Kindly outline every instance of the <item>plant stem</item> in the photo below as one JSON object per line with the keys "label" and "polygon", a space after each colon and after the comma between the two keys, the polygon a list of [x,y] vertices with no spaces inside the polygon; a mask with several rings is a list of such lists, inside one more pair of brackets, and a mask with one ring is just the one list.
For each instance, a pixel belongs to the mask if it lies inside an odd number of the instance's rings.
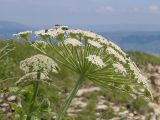
{"label": "plant stem", "polygon": [[37,74],[37,81],[34,82],[33,87],[33,93],[31,101],[29,108],[29,113],[28,111],[27,119],[25,120],[31,120],[31,116],[33,116],[31,114],[33,111],[34,104],[38,93],[39,84],[40,76],[41,73],[39,71]]}
{"label": "plant stem", "polygon": [[78,91],[78,90],[82,83],[84,79],[83,75],[82,77],[81,75],[80,78],[76,81],[75,82],[69,95],[66,99],[63,105],[62,106],[62,107],[58,115],[57,120],[62,120],[63,119],[66,112],[71,102],[75,96]]}

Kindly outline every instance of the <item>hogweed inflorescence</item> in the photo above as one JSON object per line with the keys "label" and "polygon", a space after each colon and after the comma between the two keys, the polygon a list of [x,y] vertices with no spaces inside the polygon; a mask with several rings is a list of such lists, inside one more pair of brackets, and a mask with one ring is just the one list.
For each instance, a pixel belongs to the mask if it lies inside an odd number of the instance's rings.
{"label": "hogweed inflorescence", "polygon": [[22,83],[25,83],[32,82],[33,86],[33,90],[32,99],[31,99],[29,108],[27,114],[26,112],[27,116],[26,120],[31,120],[32,118],[32,114],[34,106],[38,92],[40,82],[48,83],[49,79],[48,75],[50,72],[57,73],[58,73],[58,66],[56,62],[49,57],[41,54],[36,54],[38,55],[31,56],[30,58],[26,58],[26,59],[20,62],[20,69],[22,69],[26,74],[17,81],[16,84],[18,85]]}
{"label": "hogweed inflorescence", "polygon": [[21,38],[27,40],[30,34],[32,34],[32,31],[23,31],[25,32],[20,32],[12,35],[18,38]]}
{"label": "hogweed inflorescence", "polygon": [[41,54],[36,54],[38,55],[31,56],[31,57],[24,60],[20,62],[20,69],[21,69],[26,73],[33,72],[37,72],[39,71],[43,73],[48,74],[50,72],[58,73],[58,66],[56,62],[50,58],[46,56]]}
{"label": "hogweed inflorescence", "polygon": [[[64,115],[70,104],[84,80],[90,80],[106,90],[111,90],[115,89],[119,92],[126,92],[133,96],[133,95],[140,96],[144,96],[147,100],[151,95],[150,89],[146,79],[145,79],[136,65],[121,48],[114,43],[110,41],[102,36],[95,33],[89,31],[85,31],[78,29],[70,29],[66,26],[56,25],[55,28],[51,29],[37,31],[35,32],[39,39],[47,42],[47,46],[53,51],[48,52],[44,48],[33,45],[40,51],[46,54],[55,60],[58,64],[62,64],[67,68],[75,72],[80,76],[78,80],[74,84],[70,94],[67,98],[58,115],[57,120],[63,119]],[[47,60],[46,63],[52,65]]]}

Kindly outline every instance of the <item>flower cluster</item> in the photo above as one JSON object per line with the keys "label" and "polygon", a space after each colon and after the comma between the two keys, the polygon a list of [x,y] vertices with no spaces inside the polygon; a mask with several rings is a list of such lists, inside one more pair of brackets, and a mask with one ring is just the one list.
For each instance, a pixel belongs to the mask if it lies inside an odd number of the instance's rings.
{"label": "flower cluster", "polygon": [[115,68],[115,72],[118,72],[123,74],[123,76],[126,76],[127,72],[123,65],[119,63],[114,63],[113,66]]}
{"label": "flower cluster", "polygon": [[26,34],[32,34],[32,31],[22,31],[24,32],[20,32],[16,34],[13,34],[13,36],[16,36]]}
{"label": "flower cluster", "polygon": [[82,43],[76,39],[72,38],[67,38],[69,39],[64,40],[64,44],[67,45],[69,44],[73,46],[82,46]]}
{"label": "flower cluster", "polygon": [[101,60],[100,56],[92,55],[88,55],[90,56],[86,57],[87,60],[91,62],[91,63],[96,65],[100,67],[101,67],[101,68],[106,66],[102,59]]}
{"label": "flower cluster", "polygon": [[127,60],[129,60],[129,64],[130,68],[134,73],[136,79],[138,79],[138,82],[141,83],[145,84],[146,86],[147,82],[146,79],[141,73],[141,71],[140,71],[135,63],[129,59]]}
{"label": "flower cluster", "polygon": [[114,55],[115,57],[119,59],[119,61],[124,62],[122,63],[126,63],[126,59],[115,50],[113,48],[109,47],[106,49],[107,53]]}
{"label": "flower cluster", "polygon": [[[39,73],[35,72],[30,72],[32,73],[28,73],[21,77],[15,84],[17,85],[23,82],[36,81],[37,79],[37,74]],[[39,80],[41,81],[50,79],[49,78],[46,74],[42,73],[40,74],[40,79]]]}
{"label": "flower cluster", "polygon": [[32,31],[22,31],[24,32],[20,32],[12,35],[19,38],[27,38],[28,36],[28,35],[32,34]]}
{"label": "flower cluster", "polygon": [[119,52],[124,56],[126,56],[126,53],[125,52],[121,50],[121,48],[114,43],[110,41],[109,40],[109,45],[115,49]]}
{"label": "flower cluster", "polygon": [[68,29],[66,32],[70,34],[71,33],[76,35],[77,33],[77,35],[80,34],[84,36],[85,37],[87,37],[91,39],[95,39],[99,42],[106,45],[110,45],[109,44],[108,40],[107,40],[103,37],[102,36],[97,34],[90,31],[88,31],[77,29]]}
{"label": "flower cluster", "polygon": [[58,66],[57,63],[50,58],[46,56],[41,54],[36,54],[38,55],[35,55],[20,62],[20,68],[24,71],[26,72],[24,73],[36,72],[41,71],[46,74],[48,74],[50,72],[58,73],[57,68],[58,70]]}
{"label": "flower cluster", "polygon": [[42,29],[44,30],[35,31],[35,35],[38,37],[43,36],[51,36],[52,35],[50,31],[49,33],[48,30]]}
{"label": "flower cluster", "polygon": [[59,34],[64,34],[65,33],[65,29],[64,31],[63,28],[67,28],[67,26],[56,26],[55,29],[45,29],[37,31],[35,31],[35,35],[39,37],[43,36],[47,36],[53,38],[57,36]]}
{"label": "flower cluster", "polygon": [[89,39],[88,42],[89,44],[97,48],[101,48],[102,46],[99,42],[95,41]]}

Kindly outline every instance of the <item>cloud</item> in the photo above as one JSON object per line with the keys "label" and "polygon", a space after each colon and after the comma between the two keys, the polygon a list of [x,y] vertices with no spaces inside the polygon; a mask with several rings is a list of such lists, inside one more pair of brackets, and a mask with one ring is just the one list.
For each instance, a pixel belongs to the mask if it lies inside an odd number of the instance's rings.
{"label": "cloud", "polygon": [[149,12],[152,13],[158,13],[159,11],[159,7],[156,5],[150,5],[149,8]]}
{"label": "cloud", "polygon": [[114,8],[111,6],[102,6],[98,8],[97,8],[96,12],[103,13],[109,13],[114,11]]}

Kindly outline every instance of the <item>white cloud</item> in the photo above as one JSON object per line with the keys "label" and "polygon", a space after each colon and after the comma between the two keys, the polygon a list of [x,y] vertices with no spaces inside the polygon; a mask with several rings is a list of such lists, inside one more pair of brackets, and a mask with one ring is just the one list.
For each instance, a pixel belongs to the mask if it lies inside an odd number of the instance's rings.
{"label": "white cloud", "polygon": [[115,9],[111,6],[102,6],[98,8],[97,8],[96,12],[103,13],[113,12],[114,10]]}
{"label": "white cloud", "polygon": [[149,12],[152,13],[158,13],[159,11],[159,7],[156,5],[153,5],[149,6]]}

